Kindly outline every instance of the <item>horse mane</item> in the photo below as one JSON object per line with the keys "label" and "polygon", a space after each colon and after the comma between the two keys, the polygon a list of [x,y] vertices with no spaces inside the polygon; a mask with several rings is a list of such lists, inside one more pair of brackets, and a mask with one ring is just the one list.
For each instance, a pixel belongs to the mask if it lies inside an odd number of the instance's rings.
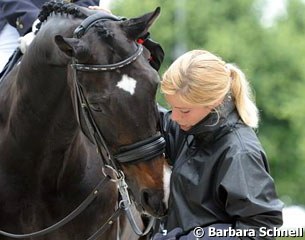
{"label": "horse mane", "polygon": [[50,2],[46,2],[42,7],[42,9],[38,16],[39,21],[41,21],[36,25],[37,31],[36,30],[35,35],[39,30],[43,22],[47,20],[47,19],[52,13],[57,14],[65,14],[70,15],[76,18],[86,18],[88,15],[78,6],[72,3],[65,2],[61,2],[51,1]]}
{"label": "horse mane", "polygon": [[[51,2],[46,2],[42,7],[42,9],[38,16],[39,21],[41,21],[36,25],[37,31],[36,30],[35,35],[39,30],[43,22],[47,20],[47,19],[52,13],[57,14],[65,14],[70,15],[76,18],[84,18],[93,13],[86,12],[86,10],[72,3],[62,1],[64,2],[49,1]],[[97,30],[98,36],[106,40],[112,37],[113,37],[113,35],[112,31],[104,27],[105,26],[101,23],[96,23],[94,24]]]}

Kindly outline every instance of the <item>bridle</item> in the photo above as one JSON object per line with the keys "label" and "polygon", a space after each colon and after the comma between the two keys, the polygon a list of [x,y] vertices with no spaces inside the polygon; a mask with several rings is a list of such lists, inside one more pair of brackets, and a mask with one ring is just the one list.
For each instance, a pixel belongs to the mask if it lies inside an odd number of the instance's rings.
{"label": "bridle", "polygon": [[[73,56],[71,67],[72,69],[73,81],[76,93],[75,94],[77,102],[76,107],[78,110],[78,120],[80,123],[80,114],[84,117],[86,126],[89,131],[89,139],[93,140],[104,160],[104,165],[111,166],[115,171],[120,172],[119,168],[114,160],[120,163],[125,163],[149,160],[161,155],[165,152],[165,141],[160,132],[157,133],[153,136],[135,143],[119,148],[118,153],[114,155],[112,155],[100,130],[96,123],[92,113],[92,110],[80,84],[77,77],[77,71],[92,72],[107,72],[122,68],[136,61],[143,51],[143,46],[139,44],[135,43],[137,47],[136,51],[129,57],[119,62],[110,64],[96,65],[78,64]],[[120,21],[115,16],[104,13],[97,13],[85,19],[78,28],[74,31],[74,38],[81,38],[95,22],[99,21],[104,21],[111,20]]]}
{"label": "bridle", "polygon": [[[119,194],[121,198],[118,203],[118,207],[115,211],[99,229],[90,237],[86,240],[95,240],[105,232],[115,221],[119,222],[118,217],[125,212],[130,223],[135,233],[140,236],[147,235],[154,223],[154,218],[151,219],[144,232],[138,226],[134,218],[131,210],[132,202],[130,198],[127,185],[124,174],[117,163],[128,163],[138,161],[146,161],[162,155],[165,151],[165,140],[159,132],[152,136],[146,139],[120,148],[117,154],[113,155],[107,146],[106,141],[97,125],[92,113],[90,106],[80,84],[77,78],[77,71],[92,72],[101,72],[112,71],[126,66],[134,62],[142,54],[143,46],[136,43],[137,47],[136,51],[129,57],[119,62],[110,64],[100,65],[93,65],[79,64],[73,56],[70,68],[72,71],[77,110],[77,117],[80,124],[81,124],[80,118],[83,117],[87,126],[80,126],[82,129],[85,127],[89,130],[89,136],[87,136],[96,146],[102,162],[102,172],[104,176],[95,187],[85,200],[74,210],[60,221],[42,230],[26,234],[13,234],[0,230],[0,234],[9,237],[17,239],[43,236],[56,230],[63,226],[75,218],[81,213],[96,199],[106,183],[110,181],[115,182],[118,187]],[[98,21],[109,21],[107,20],[120,21],[115,16],[100,12],[88,17],[74,30],[74,38],[81,38],[88,30],[92,26]]]}

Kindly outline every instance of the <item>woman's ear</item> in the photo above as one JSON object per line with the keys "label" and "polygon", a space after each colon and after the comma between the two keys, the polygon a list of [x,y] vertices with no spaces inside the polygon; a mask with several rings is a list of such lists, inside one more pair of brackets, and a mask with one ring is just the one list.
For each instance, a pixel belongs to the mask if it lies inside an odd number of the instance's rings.
{"label": "woman's ear", "polygon": [[216,108],[223,103],[224,99],[224,97],[222,97],[222,98],[218,100],[212,105],[209,107],[212,109]]}

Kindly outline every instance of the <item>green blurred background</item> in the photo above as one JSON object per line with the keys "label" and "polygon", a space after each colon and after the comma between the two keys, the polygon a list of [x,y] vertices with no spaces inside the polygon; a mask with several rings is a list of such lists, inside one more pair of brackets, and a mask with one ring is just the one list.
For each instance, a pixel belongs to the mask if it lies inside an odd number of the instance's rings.
{"label": "green blurred background", "polygon": [[[272,1],[276,4],[269,8],[266,0],[147,0],[140,1],[134,0],[115,0],[110,3],[110,7],[114,14],[129,17],[136,17],[154,10],[157,6],[161,6],[161,15],[157,21],[150,30],[153,39],[161,43],[165,52],[165,59],[160,72],[160,76],[174,59],[186,51],[193,49],[206,49],[220,56],[227,62],[234,62],[244,71],[251,83],[256,95],[256,100],[261,116],[261,122],[257,133],[268,155],[272,175],[275,181],[279,196],[288,205],[305,205],[305,126],[305,65],[305,4],[303,0]],[[285,2],[287,6],[281,11],[277,11],[277,15],[272,15],[272,10]],[[162,97],[158,94],[158,101],[164,105]]]}

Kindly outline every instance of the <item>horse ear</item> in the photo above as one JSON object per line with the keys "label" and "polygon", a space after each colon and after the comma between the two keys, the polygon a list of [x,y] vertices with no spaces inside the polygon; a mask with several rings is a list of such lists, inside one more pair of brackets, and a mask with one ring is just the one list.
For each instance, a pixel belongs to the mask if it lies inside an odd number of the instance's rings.
{"label": "horse ear", "polygon": [[123,30],[126,32],[128,37],[134,40],[136,40],[141,36],[145,35],[148,31],[148,30],[158,17],[160,14],[160,7],[157,7],[154,11],[143,15],[143,16],[136,18],[132,18],[123,22],[122,25]]}
{"label": "horse ear", "polygon": [[56,35],[55,38],[55,42],[61,51],[65,53],[68,57],[76,57],[78,60],[85,61],[88,59],[89,55],[89,50],[81,40],[73,38],[66,38],[60,35]]}
{"label": "horse ear", "polygon": [[54,41],[55,39],[55,42],[61,51],[65,53],[67,56],[71,57],[75,56],[76,48],[79,42],[79,39],[71,38],[64,38],[64,37],[60,35],[56,35]]}

